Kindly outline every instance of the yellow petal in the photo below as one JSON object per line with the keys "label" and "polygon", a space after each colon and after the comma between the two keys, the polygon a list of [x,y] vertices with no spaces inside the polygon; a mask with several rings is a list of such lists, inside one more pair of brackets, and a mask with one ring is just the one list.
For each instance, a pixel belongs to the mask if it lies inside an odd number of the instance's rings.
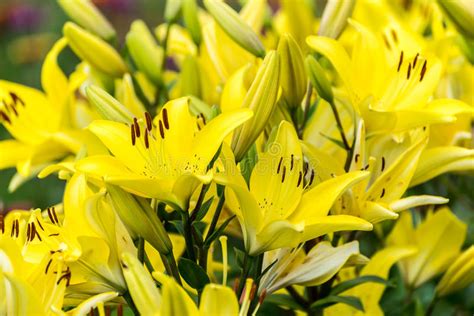
{"label": "yellow petal", "polygon": [[210,315],[223,315],[234,316],[238,315],[239,311],[239,305],[236,297],[234,292],[229,288],[225,286],[214,284],[208,284],[204,289],[202,295],[200,303],[199,310],[201,316]]}
{"label": "yellow petal", "polygon": [[46,56],[43,65],[41,73],[41,81],[43,89],[47,95],[51,103],[56,109],[57,111],[61,111],[66,101],[68,90],[68,79],[62,71],[57,62],[58,56],[67,44],[67,39],[62,38],[56,42],[50,51]]}
{"label": "yellow petal", "polygon": [[155,279],[162,284],[161,292],[162,298],[160,309],[157,310],[159,315],[164,316],[185,315],[196,316],[200,314],[192,299],[188,295],[183,288],[178,285],[172,278],[160,272],[155,271],[152,274]]}
{"label": "yellow petal", "polygon": [[435,205],[448,203],[449,199],[438,196],[424,195],[417,196],[412,196],[401,199],[390,203],[390,207],[394,212],[398,212],[419,206],[426,205]]}
{"label": "yellow petal", "polygon": [[344,215],[330,215],[332,216],[317,217],[313,217],[305,222],[305,227],[304,232],[302,237],[302,241],[306,241],[323,235],[338,231],[361,230],[365,231],[369,231],[373,229],[373,225],[367,221],[363,219],[354,216]]}
{"label": "yellow petal", "polygon": [[0,169],[3,169],[13,167],[20,161],[24,160],[30,157],[32,148],[29,146],[15,140],[4,140],[0,142]]}
{"label": "yellow petal", "polygon": [[446,272],[438,284],[436,290],[439,296],[443,296],[461,289],[468,286],[474,282],[474,246],[471,246],[457,257],[455,261],[451,264]]}

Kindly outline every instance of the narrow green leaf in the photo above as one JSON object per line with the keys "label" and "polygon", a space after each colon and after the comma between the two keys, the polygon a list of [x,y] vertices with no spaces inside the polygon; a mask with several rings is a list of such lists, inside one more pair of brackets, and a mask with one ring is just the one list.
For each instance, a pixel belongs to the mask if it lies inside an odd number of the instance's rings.
{"label": "narrow green leaf", "polygon": [[210,279],[204,269],[198,265],[193,261],[185,258],[181,258],[178,263],[178,267],[180,274],[183,278],[191,287],[195,289],[200,290],[204,288],[206,284],[210,283]]}
{"label": "narrow green leaf", "polygon": [[195,220],[198,221],[202,220],[206,215],[211,206],[213,201],[213,197],[210,198],[202,204],[201,208],[199,209]]}
{"label": "narrow green leaf", "polygon": [[311,304],[310,309],[312,310],[323,309],[325,308],[333,305],[339,303],[345,304],[355,308],[360,311],[364,312],[364,309],[362,303],[358,297],[352,296],[340,296],[330,295]]}
{"label": "narrow green leaf", "polygon": [[207,237],[205,243],[203,244],[209,248],[213,241],[223,234],[223,233],[228,224],[237,216],[233,215],[226,220],[213,234]]}
{"label": "narrow green leaf", "polygon": [[324,135],[326,134],[320,132],[321,135],[335,144],[341,148],[345,150],[346,150],[344,144],[341,140],[336,139],[327,135]]}
{"label": "narrow green leaf", "polygon": [[293,310],[303,310],[305,309],[296,302],[294,300],[291,296],[283,294],[273,294],[264,299],[266,304],[268,304],[268,303],[280,306],[284,306],[289,308]]}
{"label": "narrow green leaf", "polygon": [[342,282],[333,287],[330,293],[330,295],[336,295],[341,293],[353,287],[363,283],[370,282],[378,283],[383,284],[387,286],[393,287],[393,284],[387,280],[383,278],[373,275],[365,275],[357,278]]}

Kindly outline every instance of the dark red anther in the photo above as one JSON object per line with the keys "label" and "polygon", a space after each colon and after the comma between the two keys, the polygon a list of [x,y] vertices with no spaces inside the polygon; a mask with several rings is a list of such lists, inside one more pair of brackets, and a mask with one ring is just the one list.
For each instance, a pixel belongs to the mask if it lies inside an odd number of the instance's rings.
{"label": "dark red anther", "polygon": [[162,113],[163,120],[164,126],[168,131],[169,129],[169,123],[167,109],[165,108],[163,108]]}
{"label": "dark red anther", "polygon": [[151,115],[147,112],[145,112],[146,124],[147,124],[147,128],[150,132],[152,129],[152,119]]}

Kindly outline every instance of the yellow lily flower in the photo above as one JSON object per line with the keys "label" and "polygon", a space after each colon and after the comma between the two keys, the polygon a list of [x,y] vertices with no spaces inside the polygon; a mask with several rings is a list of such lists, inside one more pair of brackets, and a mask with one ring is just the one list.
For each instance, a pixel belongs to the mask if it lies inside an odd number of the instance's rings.
{"label": "yellow lily flower", "polygon": [[[395,246],[415,246],[418,250],[416,254],[404,259],[400,263],[400,267],[406,283],[415,288],[422,284],[433,277],[446,270],[459,253],[462,245],[466,236],[467,229],[466,224],[459,220],[447,207],[444,207],[433,214],[429,214],[426,219],[415,228],[413,225],[410,213],[404,213],[397,222],[387,239],[387,244]],[[425,237],[430,235],[430,239]]]}
{"label": "yellow lily flower", "polygon": [[467,112],[472,114],[472,109],[461,101],[449,99],[439,99],[430,101],[440,77],[442,66],[439,60],[418,53],[413,55],[401,50],[397,56],[384,45],[383,40],[360,23],[351,20],[351,25],[357,30],[357,38],[350,58],[340,42],[325,37],[313,36],[308,37],[307,44],[314,50],[323,55],[330,61],[341,78],[349,99],[357,114],[365,120],[368,137],[376,133],[405,131],[415,127],[419,127],[439,123],[451,122],[456,120],[456,114]]}
{"label": "yellow lily flower", "polygon": [[333,248],[329,242],[320,242],[306,254],[301,246],[293,249],[285,248],[266,252],[264,258],[263,271],[276,260],[276,262],[266,273],[262,278],[259,285],[259,294],[264,290],[269,294],[290,285],[316,286],[324,283],[330,279],[344,266],[353,261],[360,263],[365,263],[369,259],[359,254],[359,245],[357,241],[355,241]]}
{"label": "yellow lily flower", "polygon": [[212,180],[212,172],[207,170],[208,166],[223,140],[232,130],[247,120],[252,116],[252,111],[243,109],[219,115],[202,127],[198,124],[198,120],[189,113],[189,98],[181,98],[169,102],[165,105],[158,116],[153,121],[149,113],[141,120],[136,118],[131,126],[115,122],[98,120],[90,124],[89,129],[104,143],[114,156],[93,156],[85,158],[77,163],[77,169],[91,175],[102,176],[106,182],[118,185],[132,193],[143,196],[156,198],[166,202],[178,209],[187,210],[190,197],[201,182],[208,183]]}
{"label": "yellow lily flower", "polygon": [[238,315],[239,307],[236,296],[230,288],[215,284],[210,284],[206,285],[203,291],[199,308],[195,304],[191,298],[182,287],[181,287],[170,277],[160,272],[156,271],[152,273],[154,279],[161,283],[161,289],[157,288],[151,276],[135,256],[125,253],[122,259],[122,266],[129,291],[134,302],[139,312],[143,315],[160,315],[164,316],[179,315]]}
{"label": "yellow lily flower", "polygon": [[457,257],[453,264],[451,264],[441,279],[436,288],[436,291],[439,296],[444,296],[468,286],[474,282],[474,246],[471,246]]}
{"label": "yellow lily flower", "polygon": [[[341,293],[341,295],[345,295],[358,297],[362,302],[365,312],[362,312],[350,306],[343,304],[336,304],[328,308],[324,309],[324,316],[341,315],[384,315],[384,313],[379,306],[379,302],[385,289],[385,285],[377,283],[366,282]],[[386,279],[393,264],[400,260],[413,254],[417,250],[409,247],[387,247],[373,255],[373,256],[369,262],[361,271],[359,276],[370,275],[378,276]]]}
{"label": "yellow lily flower", "polygon": [[[369,172],[359,171],[346,174],[313,186],[314,170],[307,174],[303,169],[303,158],[302,153],[295,130],[290,123],[282,121],[274,139],[268,146],[266,152],[259,156],[258,162],[252,171],[249,188],[236,166],[231,153],[224,146],[222,162],[225,167],[225,173],[221,175],[216,175],[216,181],[227,186],[226,191],[226,200],[230,208],[237,216],[241,224],[246,249],[252,255],[256,255],[265,251],[283,247],[294,247],[301,242],[335,231],[348,230],[372,230],[372,224],[354,216],[340,215],[328,216],[329,209],[337,199],[346,189],[367,177]],[[318,203],[316,207],[313,203],[316,199]]]}
{"label": "yellow lily flower", "polygon": [[45,92],[10,82],[0,80],[0,98],[3,102],[0,106],[0,121],[14,138],[13,140],[5,140],[0,142],[0,169],[16,166],[18,173],[25,177],[29,176],[36,167],[64,157],[69,153],[77,153],[82,146],[81,135],[65,125],[68,98],[78,86],[80,82],[69,82],[57,64],[57,57],[67,44],[66,39],[59,39],[46,57],[42,70],[42,85]]}

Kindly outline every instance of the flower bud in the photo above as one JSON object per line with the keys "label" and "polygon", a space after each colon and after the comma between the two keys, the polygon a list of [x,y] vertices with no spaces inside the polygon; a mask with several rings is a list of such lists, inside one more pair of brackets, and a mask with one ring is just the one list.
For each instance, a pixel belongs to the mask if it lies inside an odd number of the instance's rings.
{"label": "flower bud", "polygon": [[132,23],[131,28],[126,37],[126,44],[130,54],[138,69],[144,73],[150,80],[157,84],[161,81],[161,71],[164,55],[163,48],[158,45],[152,35],[145,23],[141,20],[137,20]]}
{"label": "flower bud", "polygon": [[258,57],[263,57],[265,54],[265,50],[260,40],[257,35],[248,24],[245,23],[239,15],[233,9],[223,2],[218,0],[204,0],[204,4],[206,8],[220,26],[226,33],[232,39],[243,48]]}
{"label": "flower bud", "polygon": [[106,184],[107,191],[109,193],[107,197],[109,202],[115,211],[127,228],[132,236],[137,237],[139,236],[144,238],[148,242],[162,255],[169,255],[172,251],[172,246],[171,241],[163,225],[149,204],[142,198],[136,197],[116,186],[112,185]]}
{"label": "flower bud", "polygon": [[201,92],[200,81],[200,75],[199,64],[194,56],[189,55],[185,57],[185,58],[182,64],[180,77],[180,81],[181,95],[184,96],[193,95],[199,98],[201,95],[200,90]]}
{"label": "flower bud", "polygon": [[116,33],[109,21],[105,18],[97,8],[90,0],[58,0],[59,4],[64,11],[71,19],[82,27],[102,38],[109,41],[116,37]]}
{"label": "flower bud", "polygon": [[198,17],[198,7],[195,0],[183,0],[182,9],[184,23],[190,34],[195,44],[198,46],[200,45],[202,38],[201,28],[200,23]]}
{"label": "flower bud", "polygon": [[318,35],[332,38],[337,39],[340,35],[344,29],[347,24],[347,20],[351,15],[355,5],[355,0],[329,0],[324,10],[318,32]]}
{"label": "flower bud", "polygon": [[133,115],[128,109],[109,94],[98,86],[91,85],[86,88],[86,94],[89,101],[94,107],[101,117],[108,120],[129,124],[133,119]]}
{"label": "flower bud", "polygon": [[291,35],[285,34],[280,39],[278,47],[278,52],[280,59],[280,83],[282,90],[282,96],[287,105],[291,108],[297,108],[300,104],[304,96],[306,89],[306,76],[302,53],[298,45]]}
{"label": "flower bud", "polygon": [[120,77],[127,71],[127,67],[118,52],[110,45],[98,37],[71,22],[67,22],[63,28],[63,34],[67,39],[69,45],[76,55],[77,55],[83,60],[104,73],[113,77]]}
{"label": "flower bud", "polygon": [[474,282],[474,246],[472,246],[466,250],[459,255],[451,264],[441,279],[436,288],[439,297],[444,296],[468,286]]}
{"label": "flower bud", "polygon": [[333,94],[330,82],[327,78],[324,70],[315,58],[309,55],[308,55],[305,60],[307,70],[310,80],[312,84],[315,88],[319,96],[327,102],[332,103],[333,101]]}
{"label": "flower bud", "polygon": [[474,39],[474,6],[471,0],[437,0],[438,4],[445,14],[452,22],[455,26],[458,31],[463,35],[471,39]]}
{"label": "flower bud", "polygon": [[164,15],[165,21],[168,23],[173,23],[178,19],[182,4],[183,0],[167,0],[166,3]]}
{"label": "flower bud", "polygon": [[239,128],[235,130],[232,142],[232,147],[237,162],[241,160],[265,127],[273,112],[277,100],[279,88],[279,59],[276,51],[270,51],[265,58],[244,100],[242,107],[251,109],[255,115],[251,118]]}

